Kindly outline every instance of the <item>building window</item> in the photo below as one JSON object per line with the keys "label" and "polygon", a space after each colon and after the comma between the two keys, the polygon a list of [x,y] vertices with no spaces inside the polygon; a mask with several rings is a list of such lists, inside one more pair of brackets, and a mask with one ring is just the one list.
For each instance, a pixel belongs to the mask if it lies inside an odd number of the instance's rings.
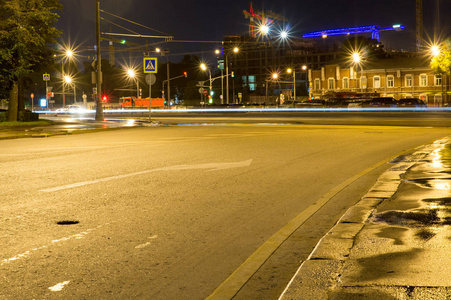
{"label": "building window", "polygon": [[435,86],[441,86],[442,84],[442,75],[436,75],[435,74],[434,79]]}
{"label": "building window", "polygon": [[319,79],[315,79],[314,89],[316,90],[320,90],[321,88],[320,84],[320,80]]}
{"label": "building window", "polygon": [[394,76],[390,75],[391,76],[387,76],[387,87],[389,88],[393,88],[394,86]]}
{"label": "building window", "polygon": [[408,87],[412,87],[413,85],[413,79],[412,75],[406,75],[405,78],[405,86]]}
{"label": "building window", "polygon": [[343,84],[343,89],[349,89],[349,79],[348,77],[344,77],[343,79],[342,86]]}
{"label": "building window", "polygon": [[425,74],[421,74],[420,77],[420,86],[423,87],[427,86],[427,75]]}
{"label": "building window", "polygon": [[334,90],[335,88],[335,80],[333,78],[329,78],[328,81],[328,89],[330,90]]}
{"label": "building window", "polygon": [[250,75],[248,78],[249,86],[249,90],[251,91],[255,91],[256,89],[256,85],[255,81],[256,83],[255,75]]}
{"label": "building window", "polygon": [[380,88],[381,86],[380,76],[374,76],[373,79],[373,87],[376,88]]}

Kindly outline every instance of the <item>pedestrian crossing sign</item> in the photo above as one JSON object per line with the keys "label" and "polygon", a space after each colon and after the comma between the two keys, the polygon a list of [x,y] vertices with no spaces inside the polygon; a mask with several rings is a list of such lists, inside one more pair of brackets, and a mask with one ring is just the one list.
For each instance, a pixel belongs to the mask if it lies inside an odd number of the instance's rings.
{"label": "pedestrian crossing sign", "polygon": [[145,57],[143,62],[144,72],[145,73],[157,73],[157,58],[155,58]]}

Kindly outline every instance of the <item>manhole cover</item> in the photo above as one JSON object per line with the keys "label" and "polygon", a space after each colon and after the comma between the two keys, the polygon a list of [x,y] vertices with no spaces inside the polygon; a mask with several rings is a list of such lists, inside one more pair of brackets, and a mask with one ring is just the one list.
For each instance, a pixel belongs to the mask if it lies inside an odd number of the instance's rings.
{"label": "manhole cover", "polygon": [[80,221],[72,220],[64,220],[62,221],[58,221],[57,224],[60,225],[72,225],[80,223],[78,222]]}

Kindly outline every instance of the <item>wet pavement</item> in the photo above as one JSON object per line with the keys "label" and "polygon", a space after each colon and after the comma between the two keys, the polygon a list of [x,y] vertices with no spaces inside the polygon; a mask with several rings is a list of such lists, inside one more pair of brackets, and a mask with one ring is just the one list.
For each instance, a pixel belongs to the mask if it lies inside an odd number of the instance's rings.
{"label": "wet pavement", "polygon": [[350,209],[318,244],[308,259],[301,266],[280,298],[284,300],[291,299],[451,299],[451,234],[449,226],[451,225],[451,138],[446,138],[418,148],[412,154],[393,161],[394,165],[382,175],[370,191]]}
{"label": "wet pavement", "polygon": [[0,128],[0,140],[5,139],[24,138],[31,137],[33,138],[46,137],[58,135],[65,135],[77,133],[90,132],[97,130],[101,130],[121,128],[151,126],[157,126],[159,123],[155,121],[149,122],[148,119],[106,119],[103,121],[97,121],[91,118],[57,118],[44,118],[52,121],[54,123],[52,124],[41,126],[20,126]]}

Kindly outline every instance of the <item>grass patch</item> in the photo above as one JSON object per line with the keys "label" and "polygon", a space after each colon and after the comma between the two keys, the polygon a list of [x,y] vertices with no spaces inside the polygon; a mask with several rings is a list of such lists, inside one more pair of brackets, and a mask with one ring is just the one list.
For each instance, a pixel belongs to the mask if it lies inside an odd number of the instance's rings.
{"label": "grass patch", "polygon": [[46,126],[53,125],[54,123],[54,121],[48,120],[39,120],[41,121],[23,122],[0,122],[0,129],[22,128],[32,127],[39,126]]}

